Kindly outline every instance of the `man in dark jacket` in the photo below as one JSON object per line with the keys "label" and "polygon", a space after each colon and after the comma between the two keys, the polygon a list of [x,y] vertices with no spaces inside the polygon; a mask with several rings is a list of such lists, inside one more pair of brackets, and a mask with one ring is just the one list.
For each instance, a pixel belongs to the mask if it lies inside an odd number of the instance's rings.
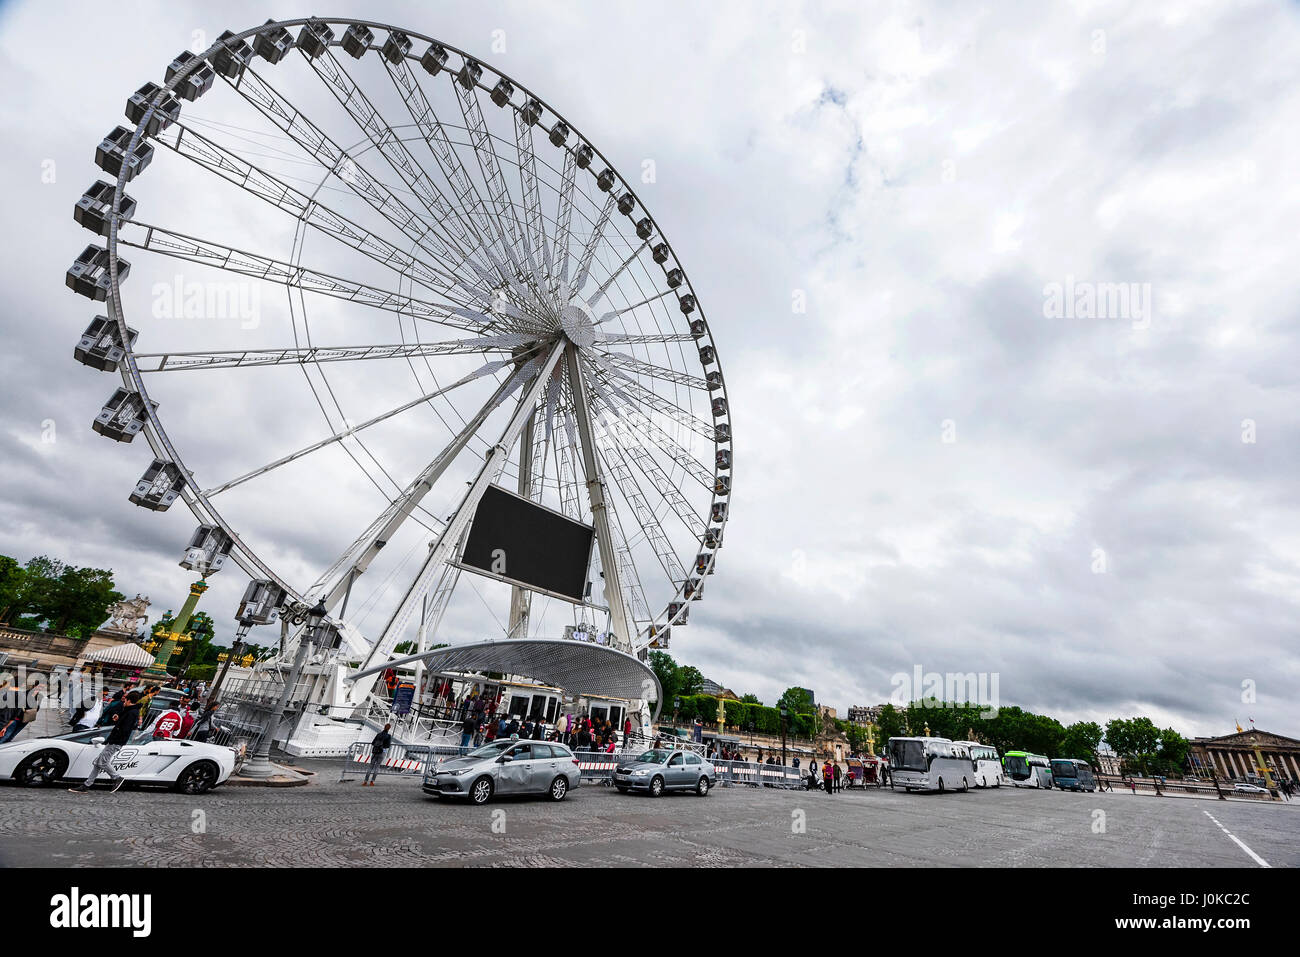
{"label": "man in dark jacket", "polygon": [[133,691],[125,697],[125,706],[120,713],[115,716],[105,744],[100,749],[88,778],[79,787],[68,789],[73,793],[83,794],[89,792],[101,772],[107,774],[113,782],[112,792],[119,790],[125,781],[125,777],[119,775],[112,765],[113,759],[125,744],[129,741],[132,734],[139,726],[140,720],[139,692]]}
{"label": "man in dark jacket", "polygon": [[382,763],[386,752],[392,744],[392,738],[390,732],[391,724],[385,724],[383,730],[376,735],[371,743],[372,753],[369,767],[363,779],[362,786],[374,786],[378,770]]}

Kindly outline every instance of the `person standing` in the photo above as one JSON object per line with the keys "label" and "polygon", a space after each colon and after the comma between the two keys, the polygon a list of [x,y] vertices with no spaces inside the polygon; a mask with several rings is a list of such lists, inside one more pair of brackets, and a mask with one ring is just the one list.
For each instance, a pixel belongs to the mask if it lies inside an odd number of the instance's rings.
{"label": "person standing", "polygon": [[112,792],[119,790],[125,781],[125,777],[118,774],[112,765],[113,759],[130,738],[140,723],[140,694],[134,691],[126,696],[125,706],[120,713],[116,715],[106,741],[97,755],[89,776],[81,785],[69,789],[71,793],[83,794],[89,793],[100,773],[106,773],[113,782]]}
{"label": "person standing", "polygon": [[379,768],[382,764],[387,750],[391,747],[392,739],[390,732],[391,724],[385,724],[383,730],[376,734],[371,743],[371,757],[370,764],[363,779],[362,786],[374,786]]}
{"label": "person standing", "polygon": [[213,731],[221,730],[215,723],[215,715],[221,704],[216,697],[207,702],[198,718],[193,722],[188,736],[199,742],[206,742]]}
{"label": "person standing", "polygon": [[823,768],[823,779],[825,791],[829,794],[833,794],[834,784],[834,775],[832,763],[829,760]]}
{"label": "person standing", "polygon": [[702,743],[702,736],[703,724],[701,719],[697,714],[693,721],[692,726],[693,739],[695,743]]}
{"label": "person standing", "polygon": [[470,744],[477,729],[477,721],[472,715],[466,714],[462,722],[461,749],[467,749]]}
{"label": "person standing", "polygon": [[834,789],[837,791],[842,790],[842,774],[840,766],[836,763],[833,767],[833,777]]}

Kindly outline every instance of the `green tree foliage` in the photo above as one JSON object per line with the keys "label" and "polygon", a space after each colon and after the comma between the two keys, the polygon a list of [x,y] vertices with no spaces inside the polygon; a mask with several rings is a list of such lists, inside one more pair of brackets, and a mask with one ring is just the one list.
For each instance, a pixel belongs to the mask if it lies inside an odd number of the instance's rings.
{"label": "green tree foliage", "polygon": [[748,703],[761,705],[762,703],[756,695],[748,693],[741,696],[740,700],[745,703]]}
{"label": "green tree foliage", "polygon": [[80,638],[88,637],[107,618],[109,605],[123,597],[114,587],[111,570],[72,566],[46,556],[34,557],[20,571],[12,558],[0,555],[0,603],[3,607],[3,619],[21,627],[42,628],[55,633]]}
{"label": "green tree foliage", "polygon": [[676,686],[675,695],[696,695],[701,693],[704,685],[704,676],[697,668],[688,665],[679,667],[675,672]]}
{"label": "green tree foliage", "polygon": [[882,751],[889,738],[907,736],[908,730],[906,716],[902,713],[890,702],[881,707],[877,727],[875,746],[878,752]]}
{"label": "green tree foliage", "polygon": [[675,661],[668,653],[661,651],[651,651],[649,657],[649,664],[658,679],[661,686],[665,702],[671,703],[677,692],[676,674],[678,667]]}
{"label": "green tree foliage", "polygon": [[1061,757],[1079,758],[1087,761],[1095,767],[1097,764],[1097,753],[1103,734],[1102,728],[1096,722],[1077,722],[1067,727],[1061,745]]}

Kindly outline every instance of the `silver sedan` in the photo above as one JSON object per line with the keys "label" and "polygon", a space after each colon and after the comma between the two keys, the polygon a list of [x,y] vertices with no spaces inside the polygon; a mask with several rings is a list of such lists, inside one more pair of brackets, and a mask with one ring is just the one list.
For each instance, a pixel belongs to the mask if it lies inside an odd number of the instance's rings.
{"label": "silver sedan", "polygon": [[654,749],[643,753],[636,758],[621,764],[616,768],[613,780],[616,788],[622,793],[632,790],[645,791],[656,797],[667,791],[688,790],[705,797],[718,780],[717,769],[695,752]]}
{"label": "silver sedan", "polygon": [[563,800],[569,791],[580,784],[580,765],[570,750],[559,743],[512,739],[494,741],[463,756],[449,759],[427,768],[423,782],[424,793],[439,797],[466,798],[478,805],[486,804],[494,795],[545,794],[555,801]]}

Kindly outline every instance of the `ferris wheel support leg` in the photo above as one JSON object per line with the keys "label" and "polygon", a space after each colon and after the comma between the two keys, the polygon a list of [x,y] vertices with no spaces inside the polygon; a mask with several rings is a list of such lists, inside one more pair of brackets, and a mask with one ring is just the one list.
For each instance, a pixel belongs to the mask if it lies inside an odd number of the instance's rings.
{"label": "ferris wheel support leg", "polygon": [[[535,424],[535,416],[530,415],[525,424],[519,440],[520,458],[518,485],[518,493],[525,498],[530,498],[532,475],[532,464]],[[527,637],[531,593],[525,589],[517,586],[512,586],[508,638]]]}
{"label": "ferris wheel support leg", "polygon": [[[363,671],[391,655],[391,649],[404,629],[415,606],[428,589],[436,572],[448,561],[454,548],[467,528],[486,489],[504,466],[509,455],[509,449],[514,444],[528,419],[532,416],[552,370],[563,356],[565,345],[557,342],[524,395],[500,439],[489,451],[482,467],[451,518],[430,550],[421,568],[358,670]],[[355,689],[360,682],[353,682]]]}
{"label": "ferris wheel support leg", "polygon": [[594,444],[587,389],[581,372],[577,347],[571,344],[566,349],[569,381],[583,456],[587,487],[600,556],[606,602],[610,610],[611,628],[616,641],[611,643],[619,650],[632,654],[636,634],[629,615],[619,574],[616,547],[611,533],[608,510],[604,498],[604,487]]}

